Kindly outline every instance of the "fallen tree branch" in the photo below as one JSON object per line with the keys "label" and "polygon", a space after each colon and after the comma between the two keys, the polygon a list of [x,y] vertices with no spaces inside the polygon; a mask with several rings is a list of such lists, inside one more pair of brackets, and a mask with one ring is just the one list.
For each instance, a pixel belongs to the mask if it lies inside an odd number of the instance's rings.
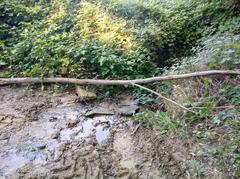
{"label": "fallen tree branch", "polygon": [[66,78],[43,78],[45,79],[37,78],[0,78],[0,86],[4,85],[15,84],[20,84],[25,83],[29,84],[40,83],[62,83],[67,84],[88,85],[129,85],[134,83],[135,84],[144,84],[162,81],[167,81],[181,79],[186,79],[194,77],[212,76],[217,75],[240,75],[240,71],[224,70],[214,70],[210,71],[203,71],[185,74],[173,75],[154,77],[144,79],[128,80],[111,80],[91,79],[86,79]]}
{"label": "fallen tree branch", "polygon": [[138,84],[135,84],[133,83],[131,84],[140,88],[150,92],[158,96],[166,101],[167,101],[179,107],[184,110],[194,113],[195,112],[191,110],[172,100],[168,98],[167,98],[161,94],[150,89],[145,87]]}
{"label": "fallen tree branch", "polygon": [[[218,106],[212,108],[214,109],[233,109],[236,107],[234,105],[230,105],[228,106]],[[209,107],[191,107],[188,109],[204,109]]]}

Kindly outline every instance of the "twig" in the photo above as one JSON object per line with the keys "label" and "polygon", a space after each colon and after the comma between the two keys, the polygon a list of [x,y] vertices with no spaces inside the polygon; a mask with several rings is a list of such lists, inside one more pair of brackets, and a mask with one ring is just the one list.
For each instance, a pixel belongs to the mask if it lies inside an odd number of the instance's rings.
{"label": "twig", "polygon": [[[228,106],[221,106],[213,107],[213,109],[231,109],[236,107],[234,105],[230,105]],[[208,107],[191,107],[188,109],[203,109]]]}
{"label": "twig", "polygon": [[240,70],[235,71],[229,70],[214,70],[210,71],[203,71],[185,74],[174,75],[162,76],[148,78],[144,79],[128,80],[116,80],[86,79],[66,78],[43,78],[45,79],[37,78],[0,78],[0,86],[2,85],[17,84],[28,83],[26,84],[35,83],[63,83],[68,84],[89,85],[128,85],[133,83],[136,84],[144,84],[156,82],[161,81],[167,81],[181,79],[186,79],[194,77],[206,76],[223,75],[240,75]]}
{"label": "twig", "polygon": [[227,109],[227,108],[231,109],[237,107],[233,105],[228,105],[230,106],[218,106],[213,108],[216,109]]}
{"label": "twig", "polygon": [[161,94],[150,89],[145,87],[138,84],[130,83],[133,85],[145,90],[150,92],[169,102],[183,109],[184,110],[194,113],[195,112],[191,110],[172,100],[168,98],[167,98]]}
{"label": "twig", "polygon": [[132,135],[133,135],[137,132],[139,128],[142,124],[143,123],[139,123],[135,128],[131,134]]}

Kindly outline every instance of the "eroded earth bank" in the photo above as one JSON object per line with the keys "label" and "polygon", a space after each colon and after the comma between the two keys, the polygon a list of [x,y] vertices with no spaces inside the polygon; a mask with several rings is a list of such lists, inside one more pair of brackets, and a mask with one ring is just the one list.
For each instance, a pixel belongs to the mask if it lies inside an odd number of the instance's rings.
{"label": "eroded earth bank", "polygon": [[90,103],[76,102],[77,97],[74,93],[66,92],[56,95],[50,90],[41,91],[36,89],[30,90],[25,87],[17,86],[19,87],[0,87],[0,178],[84,178],[86,179],[105,178],[187,178],[185,162],[189,156],[186,143],[179,138],[173,137],[167,138],[163,138],[156,136],[153,130],[140,126],[130,121],[128,116],[137,109],[136,105],[130,100],[126,98],[120,100],[95,102]]}

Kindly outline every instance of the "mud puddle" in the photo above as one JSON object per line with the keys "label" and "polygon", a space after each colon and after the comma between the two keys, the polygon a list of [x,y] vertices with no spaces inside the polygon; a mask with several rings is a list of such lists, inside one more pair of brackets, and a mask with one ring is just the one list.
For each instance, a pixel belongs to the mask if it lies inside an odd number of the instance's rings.
{"label": "mud puddle", "polygon": [[55,157],[54,154],[59,146],[65,142],[72,141],[80,141],[84,139],[90,138],[94,138],[99,143],[100,143],[107,139],[110,133],[110,127],[112,123],[113,116],[98,116],[91,118],[85,118],[84,115],[85,110],[79,105],[72,104],[72,105],[53,108],[38,114],[38,119],[27,123],[19,129],[13,133],[6,143],[9,150],[1,153],[0,165],[1,173],[7,175],[16,172],[18,168],[20,168],[29,163],[34,164],[46,164],[50,160],[54,160]]}
{"label": "mud puddle", "polygon": [[[140,128],[136,134],[132,134],[136,126],[128,122],[127,118],[114,113],[115,110],[109,109],[111,115],[96,115],[91,115],[91,118],[86,115],[89,111],[94,110],[100,106],[102,111],[107,111],[108,108],[103,108],[100,103],[90,104],[85,104],[75,103],[76,95],[64,93],[58,96],[53,96],[51,92],[36,90],[29,95],[24,87],[12,88],[8,87],[0,88],[0,178],[82,178],[86,179],[103,178],[159,178],[169,176],[173,177],[175,170],[182,170],[181,165],[172,172],[166,173],[162,168],[162,161],[170,160],[171,156],[167,156],[160,152],[158,144],[163,143],[154,138],[154,133],[150,130]],[[131,114],[128,110],[128,106],[124,103],[124,108],[120,110]]]}

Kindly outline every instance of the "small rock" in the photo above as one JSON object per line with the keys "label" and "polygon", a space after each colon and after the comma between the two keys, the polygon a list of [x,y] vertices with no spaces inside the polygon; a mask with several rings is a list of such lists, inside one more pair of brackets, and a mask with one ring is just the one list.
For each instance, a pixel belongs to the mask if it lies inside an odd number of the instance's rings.
{"label": "small rock", "polygon": [[140,108],[136,105],[132,104],[133,105],[119,105],[117,109],[116,107],[116,110],[115,110],[117,114],[123,115],[126,116],[130,116],[136,113],[136,111]]}
{"label": "small rock", "polygon": [[59,138],[60,134],[60,133],[61,132],[57,131],[53,133],[51,137],[53,138],[51,139],[55,139]]}
{"label": "small rock", "polygon": [[49,120],[50,122],[54,122],[57,121],[58,118],[54,116],[52,116]]}
{"label": "small rock", "polygon": [[96,108],[90,111],[85,114],[86,117],[94,117],[96,115],[113,115],[116,113],[112,110],[110,110],[106,108],[101,107],[97,107],[99,108]]}
{"label": "small rock", "polygon": [[45,148],[46,148],[46,144],[38,144],[36,147],[41,150]]}
{"label": "small rock", "polygon": [[96,127],[100,125],[104,126],[108,126],[109,128],[110,124],[110,121],[98,121],[94,123],[93,126]]}
{"label": "small rock", "polygon": [[55,173],[68,170],[71,166],[72,165],[67,165],[65,166],[59,166],[55,168],[51,169],[51,171]]}
{"label": "small rock", "polygon": [[129,178],[131,177],[129,177],[130,175],[130,171],[127,169],[121,169],[118,173],[118,177],[124,178],[122,177],[126,178],[124,177]]}
{"label": "small rock", "polygon": [[101,106],[101,104],[99,107],[95,108],[92,110],[86,113],[85,116],[90,117],[94,117],[96,115],[112,115],[117,114],[125,116],[130,116],[136,113],[139,108],[138,106],[133,103],[121,103],[117,105],[113,105],[107,106],[106,104]]}
{"label": "small rock", "polygon": [[70,122],[69,120],[67,124],[68,128],[72,128],[76,126],[79,122],[79,120],[70,120]]}

